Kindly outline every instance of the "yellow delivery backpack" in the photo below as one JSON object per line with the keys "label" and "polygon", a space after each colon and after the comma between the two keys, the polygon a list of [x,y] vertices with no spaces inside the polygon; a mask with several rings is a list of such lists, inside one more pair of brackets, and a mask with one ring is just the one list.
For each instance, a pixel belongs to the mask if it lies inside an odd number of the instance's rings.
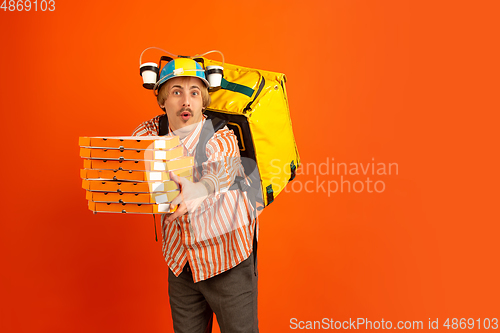
{"label": "yellow delivery backpack", "polygon": [[[285,86],[286,78],[284,74],[248,68],[224,63],[224,71],[221,88],[210,92],[212,102],[205,112],[209,117],[218,117],[227,121],[227,126],[233,130],[238,139],[240,151],[246,175],[253,174],[252,187],[257,180],[258,191],[257,198],[264,206],[268,206],[294,177],[297,169],[300,165],[300,159],[294,137]],[[204,67],[215,65],[222,66],[220,62],[205,58],[199,58],[194,60],[204,63]]]}

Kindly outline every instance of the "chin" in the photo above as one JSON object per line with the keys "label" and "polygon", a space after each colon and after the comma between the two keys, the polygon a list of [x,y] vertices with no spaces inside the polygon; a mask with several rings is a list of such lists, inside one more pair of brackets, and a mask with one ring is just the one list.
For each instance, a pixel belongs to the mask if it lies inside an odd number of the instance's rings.
{"label": "chin", "polygon": [[202,119],[202,117],[196,118],[192,117],[185,123],[190,124],[194,124],[200,122]]}
{"label": "chin", "polygon": [[179,128],[182,128],[191,126],[197,124],[197,122],[192,119],[189,119],[189,120],[185,122],[183,121],[179,124]]}

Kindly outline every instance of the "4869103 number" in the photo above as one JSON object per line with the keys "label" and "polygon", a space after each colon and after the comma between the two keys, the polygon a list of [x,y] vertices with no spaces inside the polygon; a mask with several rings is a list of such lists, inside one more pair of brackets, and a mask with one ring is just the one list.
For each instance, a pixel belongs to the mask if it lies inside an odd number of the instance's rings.
{"label": "4869103 number", "polygon": [[55,0],[37,0],[33,1],[29,0],[17,0],[19,1],[11,0],[4,0],[1,5],[0,9],[6,11],[32,11],[30,10],[37,11],[55,11]]}
{"label": "4869103 number", "polygon": [[448,317],[443,325],[448,329],[475,329],[473,328],[482,329],[498,329],[499,327],[497,318],[480,318],[476,320],[472,318],[452,318],[451,321]]}

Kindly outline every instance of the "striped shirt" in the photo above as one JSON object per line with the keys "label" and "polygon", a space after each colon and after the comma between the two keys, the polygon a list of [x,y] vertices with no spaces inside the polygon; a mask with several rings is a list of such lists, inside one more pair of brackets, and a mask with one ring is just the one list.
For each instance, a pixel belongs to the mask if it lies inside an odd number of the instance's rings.
{"label": "striped shirt", "polygon": [[[228,190],[236,175],[244,177],[244,172],[241,163],[237,139],[232,130],[225,127],[215,133],[206,146],[207,161],[203,163],[201,175],[196,167],[193,174],[195,182],[202,179],[211,183],[215,190],[213,194],[209,195],[190,217],[186,214],[167,224],[164,221],[166,215],[162,215],[163,254],[168,266],[176,276],[180,274],[188,261],[192,271],[194,282],[201,281],[217,275],[234,267],[249,257],[252,250],[254,233],[256,220],[250,217],[252,210],[246,195],[238,190]],[[196,128],[181,141],[185,148],[185,155],[190,156],[195,156],[196,148],[205,117]],[[159,115],[150,120],[143,123],[133,132],[132,136],[154,136],[159,135]],[[170,131],[169,136],[174,135]]]}

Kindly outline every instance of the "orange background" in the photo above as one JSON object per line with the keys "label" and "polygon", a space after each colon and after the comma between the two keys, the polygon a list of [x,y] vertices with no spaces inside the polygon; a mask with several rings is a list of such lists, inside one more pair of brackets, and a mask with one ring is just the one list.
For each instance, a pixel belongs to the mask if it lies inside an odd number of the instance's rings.
{"label": "orange background", "polygon": [[[151,216],[92,214],[88,209],[78,172],[84,162],[79,158],[78,136],[129,135],[139,123],[161,113],[152,94],[141,87],[138,58],[143,48],[156,45],[174,53],[192,55],[214,49],[222,50],[228,63],[285,73],[295,136],[304,166],[329,162],[398,164],[398,175],[372,176],[386,184],[383,193],[309,193],[302,191],[283,193],[262,213],[259,250],[259,315],[261,332],[290,331],[290,319],[307,320],[365,318],[372,320],[422,320],[427,327],[428,319],[500,317],[498,178],[498,76],[498,8],[495,1],[470,2],[372,1],[265,1],[237,2],[95,1],[75,2],[56,0],[56,12],[0,12],[0,103],[2,130],[2,174],[0,244],[2,259],[0,278],[0,332],[172,332],[167,289],[167,267],[162,258],[160,242],[155,242]],[[340,180],[337,175],[313,175],[311,169],[293,182]],[[152,52],[144,60],[157,60],[160,54]],[[349,176],[351,182],[366,176]]]}

